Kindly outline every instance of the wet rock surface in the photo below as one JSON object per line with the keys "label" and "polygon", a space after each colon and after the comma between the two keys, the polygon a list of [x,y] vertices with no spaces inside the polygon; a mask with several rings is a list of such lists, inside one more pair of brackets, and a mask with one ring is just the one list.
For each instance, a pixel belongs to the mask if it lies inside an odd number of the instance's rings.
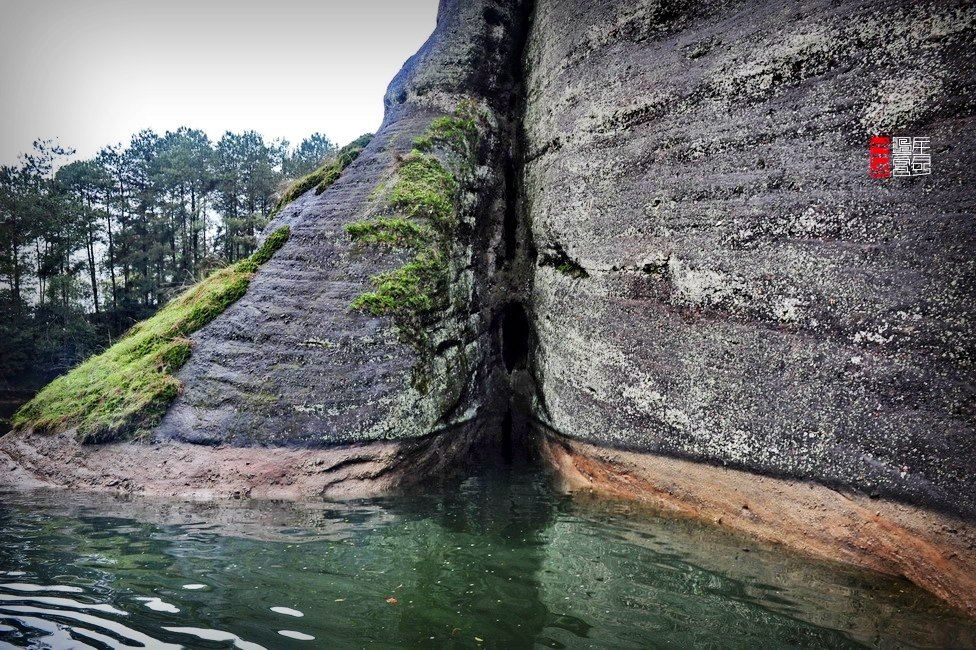
{"label": "wet rock surface", "polygon": [[[967,3],[863,2],[727,2],[699,3],[539,0],[527,54],[525,198],[538,258],[532,295],[535,332],[536,417],[564,435],[605,446],[681,457],[861,489],[976,516],[976,437],[973,392],[974,254],[972,149],[974,58],[971,47],[976,15]],[[867,141],[876,132],[932,138],[933,174],[880,181],[867,176]]]}
{"label": "wet rock surface", "polygon": [[540,453],[555,470],[560,482],[582,500],[597,497],[623,499],[656,511],[706,521],[718,527],[739,531],[757,539],[784,545],[809,556],[869,568],[882,573],[903,576],[976,617],[976,529],[958,517],[885,499],[876,499],[854,492],[829,488],[810,482],[758,476],[754,473],[659,455],[623,451],[567,439],[550,431],[541,435]]}

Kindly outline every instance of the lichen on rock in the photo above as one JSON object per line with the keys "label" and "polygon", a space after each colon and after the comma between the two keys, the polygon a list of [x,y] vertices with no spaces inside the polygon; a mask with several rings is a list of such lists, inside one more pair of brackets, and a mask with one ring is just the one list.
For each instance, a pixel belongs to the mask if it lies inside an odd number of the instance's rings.
{"label": "lichen on rock", "polygon": [[[776,0],[688,5],[696,19],[668,18],[659,29],[633,24],[634,2],[538,1],[527,51],[524,173],[532,235],[540,250],[531,295],[537,343],[533,359],[539,383],[536,416],[561,434],[594,443],[824,482],[976,516],[972,344],[974,283],[971,190],[973,175],[963,153],[972,149],[971,48],[976,16],[972,3],[882,3],[818,2],[802,7]],[[940,169],[927,176],[878,182],[867,174],[867,141],[876,132],[929,138]],[[585,281],[566,277],[553,253],[556,242],[591,274]]]}

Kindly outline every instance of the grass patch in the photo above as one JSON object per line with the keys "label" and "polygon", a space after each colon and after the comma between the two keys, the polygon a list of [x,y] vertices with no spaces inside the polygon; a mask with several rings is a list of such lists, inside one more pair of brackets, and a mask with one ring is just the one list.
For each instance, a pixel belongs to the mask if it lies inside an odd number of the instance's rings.
{"label": "grass patch", "polygon": [[390,207],[395,211],[412,219],[425,219],[438,229],[451,229],[455,224],[455,206],[458,184],[453,175],[444,168],[437,158],[414,149],[403,160],[398,171],[398,179],[391,191],[389,198]]}
{"label": "grass patch", "polygon": [[440,147],[457,158],[464,169],[472,169],[478,138],[478,130],[474,105],[465,102],[453,115],[434,119],[423,135],[414,140],[414,148],[400,161],[395,182],[388,195],[388,207],[394,215],[349,223],[345,228],[355,242],[404,248],[415,253],[409,262],[394,270],[370,277],[374,290],[361,295],[353,301],[350,308],[366,311],[375,316],[391,316],[402,338],[423,353],[428,339],[427,328],[449,304],[450,261],[455,241],[458,221],[457,210],[460,186],[457,179],[430,150]]}
{"label": "grass patch", "polygon": [[335,156],[330,158],[315,170],[297,180],[288,187],[282,195],[271,212],[270,217],[273,217],[285,207],[300,196],[314,188],[317,194],[321,194],[337,180],[344,169],[351,164],[368,144],[372,138],[374,134],[364,134],[338,151]]}
{"label": "grass patch", "polygon": [[77,426],[77,435],[82,442],[104,442],[139,436],[158,424],[172,401],[180,392],[181,384],[174,374],[188,359],[192,350],[188,336],[211,321],[244,295],[254,274],[289,239],[290,229],[286,226],[275,230],[257,251],[248,258],[214,273],[171,301],[150,318],[135,325],[117,343],[101,354],[90,358],[66,374],[54,380],[16,413],[12,421],[14,428],[48,432]]}

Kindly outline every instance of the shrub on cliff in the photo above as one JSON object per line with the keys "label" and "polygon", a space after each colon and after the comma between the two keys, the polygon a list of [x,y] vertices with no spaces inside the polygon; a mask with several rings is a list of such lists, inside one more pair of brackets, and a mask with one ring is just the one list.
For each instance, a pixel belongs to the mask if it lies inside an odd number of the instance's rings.
{"label": "shrub on cliff", "polygon": [[448,304],[449,261],[456,237],[459,181],[431,151],[438,147],[454,155],[463,175],[472,169],[478,139],[477,110],[473,104],[467,102],[460,104],[453,115],[436,118],[419,138],[413,140],[414,148],[399,161],[396,181],[389,194],[388,206],[394,215],[348,223],[345,229],[357,243],[404,248],[414,253],[413,258],[399,268],[370,277],[374,290],[361,295],[354,300],[351,307],[374,315],[392,317],[402,339],[420,349],[427,340],[425,325]]}

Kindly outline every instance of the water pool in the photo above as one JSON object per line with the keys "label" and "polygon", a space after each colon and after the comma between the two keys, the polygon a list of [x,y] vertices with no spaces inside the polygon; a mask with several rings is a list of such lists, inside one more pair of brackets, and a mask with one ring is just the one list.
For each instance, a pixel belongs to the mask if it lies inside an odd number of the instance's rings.
{"label": "water pool", "polygon": [[976,622],[968,620],[909,583],[803,558],[692,522],[651,516],[622,503],[574,500],[553,491],[543,476],[517,469],[497,469],[458,483],[386,498],[339,503],[180,503],[49,492],[0,495],[0,645],[62,648],[186,647],[190,648],[435,647],[715,647],[971,647],[976,644]]}

